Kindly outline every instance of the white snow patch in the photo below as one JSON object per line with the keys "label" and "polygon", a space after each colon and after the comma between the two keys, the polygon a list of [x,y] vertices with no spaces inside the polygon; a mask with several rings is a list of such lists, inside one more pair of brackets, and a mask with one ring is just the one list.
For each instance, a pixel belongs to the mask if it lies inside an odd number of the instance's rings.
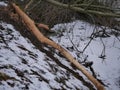
{"label": "white snow patch", "polygon": [[[111,35],[111,37],[103,38],[102,39],[98,38],[93,39],[89,46],[87,48],[84,53],[86,55],[88,55],[88,59],[89,61],[93,61],[93,67],[95,71],[99,77],[98,78],[102,79],[106,85],[107,83],[108,85],[108,87],[106,87],[106,90],[120,90],[120,88],[119,84],[116,84],[116,78],[120,79],[120,65],[119,67],[120,61],[120,42],[116,37]],[[65,28],[66,32],[64,32],[63,36],[59,37],[55,36],[51,36],[51,37],[54,41],[59,43],[61,45],[65,47],[72,47],[73,45],[72,43],[75,43],[74,44],[74,46],[80,51],[82,51],[85,46],[86,46],[90,39],[88,38],[92,33],[94,30],[94,26],[89,24],[85,22],[79,21],[75,21],[75,22],[56,25],[55,26],[55,27],[51,29],[56,31],[56,32],[60,31],[61,27],[60,29],[61,26],[64,31]],[[105,51],[106,59],[104,60],[98,57],[100,56],[102,52],[104,47],[103,46],[103,42],[105,46]],[[79,59],[76,55],[76,52],[78,51],[68,51],[75,57]],[[62,60],[60,61],[66,64],[64,60]],[[97,30],[100,30],[100,28],[97,28]],[[108,31],[110,31],[109,29],[108,27]],[[120,38],[119,36],[118,38]],[[71,39],[71,41],[69,40]],[[65,27],[62,27],[63,26]],[[81,58],[80,59],[81,61]]]}
{"label": "white snow patch", "polygon": [[0,6],[6,6],[8,5],[4,2],[0,1]]}

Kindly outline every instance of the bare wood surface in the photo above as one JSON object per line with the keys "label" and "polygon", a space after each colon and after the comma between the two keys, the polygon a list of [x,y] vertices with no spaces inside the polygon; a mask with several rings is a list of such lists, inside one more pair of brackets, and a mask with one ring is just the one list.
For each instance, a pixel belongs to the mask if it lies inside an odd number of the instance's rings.
{"label": "bare wood surface", "polygon": [[59,51],[63,56],[76,66],[88,79],[94,84],[97,89],[98,90],[105,90],[105,89],[102,84],[91,75],[84,67],[85,66],[83,66],[76,60],[74,58],[69,52],[58,44],[51,40],[50,40],[43,35],[38,29],[35,25],[34,21],[27,16],[17,5],[13,3],[12,5],[16,12],[21,18],[24,22],[25,24],[29,29],[36,37],[41,43],[44,43],[53,47]]}

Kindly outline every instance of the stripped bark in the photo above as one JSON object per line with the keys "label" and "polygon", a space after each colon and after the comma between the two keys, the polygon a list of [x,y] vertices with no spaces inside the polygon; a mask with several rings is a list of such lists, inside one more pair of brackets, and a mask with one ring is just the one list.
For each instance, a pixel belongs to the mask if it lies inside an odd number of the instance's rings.
{"label": "stripped bark", "polygon": [[83,66],[76,60],[74,58],[69,52],[58,44],[51,40],[45,37],[38,29],[35,25],[34,21],[27,16],[17,5],[13,3],[12,5],[16,12],[21,18],[24,22],[25,24],[29,29],[36,37],[41,43],[44,43],[53,47],[56,49],[65,57],[79,69],[90,81],[94,84],[97,89],[98,90],[105,90],[105,89],[102,84],[91,75],[84,67],[85,66]]}
{"label": "stripped bark", "polygon": [[48,25],[43,24],[41,23],[37,23],[37,26],[40,28],[44,28],[44,29],[49,31],[50,30],[48,26]]}

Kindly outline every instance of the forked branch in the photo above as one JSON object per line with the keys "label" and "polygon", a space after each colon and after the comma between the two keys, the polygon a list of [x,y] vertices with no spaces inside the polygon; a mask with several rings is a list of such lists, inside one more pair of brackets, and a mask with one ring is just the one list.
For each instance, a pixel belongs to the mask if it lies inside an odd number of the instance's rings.
{"label": "forked branch", "polygon": [[35,25],[34,21],[27,16],[17,5],[13,3],[12,5],[18,15],[21,17],[22,21],[24,21],[25,24],[28,29],[29,27],[29,29],[36,37],[41,43],[44,43],[53,47],[59,51],[62,55],[65,55],[63,56],[67,59],[77,67],[90,81],[94,84],[97,89],[98,90],[105,90],[103,86],[104,85],[100,85],[102,84],[96,80],[84,67],[85,66],[83,66],[76,60],[74,58],[69,52],[58,44],[51,40],[45,37],[38,29]]}

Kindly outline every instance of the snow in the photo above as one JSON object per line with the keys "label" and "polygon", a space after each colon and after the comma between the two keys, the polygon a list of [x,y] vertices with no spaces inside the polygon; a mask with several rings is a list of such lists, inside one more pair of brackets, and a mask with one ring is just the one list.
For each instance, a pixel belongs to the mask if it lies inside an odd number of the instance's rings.
{"label": "snow", "polygon": [[[37,89],[44,90],[51,90],[51,88],[59,89],[63,89],[61,88],[62,86],[66,89],[70,88],[74,88],[74,83],[70,82],[73,80],[75,82],[77,81],[78,84],[76,84],[79,89],[80,86],[83,87],[85,86],[81,84],[81,81],[80,81],[75,78],[71,78],[70,81],[66,81],[68,80],[68,76],[70,73],[67,72],[65,68],[58,66],[50,57],[48,62],[45,57],[48,57],[46,54],[37,49],[31,42],[30,40],[24,37],[16,30],[15,29],[13,25],[3,22],[0,23],[0,24],[3,28],[3,30],[0,30],[0,43],[1,41],[0,46],[0,72],[4,73],[9,76],[15,78],[19,81],[13,80],[2,81],[0,86],[0,90],[8,90],[9,87],[9,90],[20,90],[24,89],[29,88],[29,90],[39,90]],[[68,83],[72,85],[69,87],[63,83],[59,83],[59,79],[61,81],[62,77],[65,83]],[[12,85],[14,86],[9,86]],[[52,69],[51,67],[52,65]],[[57,73],[56,71],[57,69]],[[69,75],[71,76],[73,75]]]}
{"label": "snow", "polygon": [[[98,76],[98,78],[101,78],[104,82],[105,80],[106,85],[108,85],[108,87],[106,87],[106,90],[119,90],[120,88],[119,83],[118,81],[116,85],[116,82],[117,78],[119,82],[120,76],[120,65],[119,67],[120,61],[120,44],[119,40],[114,36],[111,35],[111,37],[103,38],[102,39],[98,38],[93,39],[92,41],[86,50],[85,49],[84,55],[88,55],[88,58],[86,58],[90,61],[93,61],[93,67]],[[85,22],[80,21],[76,21],[71,23],[65,24],[60,24],[55,26],[52,30],[59,30],[59,26],[60,27],[64,26],[66,31],[68,31],[69,32],[64,32],[64,34],[59,42],[59,44],[65,47],[72,47],[73,45],[70,40],[70,39],[72,40],[72,41],[76,47],[77,47],[79,51],[83,51],[82,50],[86,45],[89,41],[91,39],[87,38],[90,36],[94,29],[94,24],[93,26]],[[102,44],[101,40],[104,42],[105,46],[105,56],[106,54],[105,60],[104,60],[98,57],[101,55],[103,48],[103,42]],[[81,58],[78,58],[75,54],[78,52],[76,51],[71,51],[72,55],[78,59],[81,60]],[[58,42],[58,38],[59,39],[56,35],[55,37],[50,37],[56,42]],[[63,63],[65,62],[63,61],[62,61]],[[72,29],[69,28],[71,27]],[[96,28],[99,29],[101,28]],[[109,32],[109,27],[108,30]],[[69,36],[68,35],[66,34],[69,34]],[[74,24],[74,28],[73,26]],[[71,38],[69,39],[69,37]],[[120,38],[119,36],[118,38]],[[69,33],[70,32],[72,33]],[[82,58],[82,55],[81,56]]]}
{"label": "snow", "polygon": [[4,2],[0,2],[0,6],[6,6],[8,5]]}
{"label": "snow", "polygon": [[[64,90],[89,90],[89,86],[87,86],[88,84],[93,85],[79,70],[75,69],[71,66],[71,63],[67,61],[64,57],[60,56],[59,55],[58,51],[54,51],[53,57],[56,58],[55,60],[47,55],[46,53],[36,48],[29,39],[24,37],[17,31],[13,25],[1,21],[0,24],[4,29],[0,29],[0,74],[1,72],[11,77],[13,77],[18,80],[1,80],[0,83],[0,90],[12,90]],[[92,66],[95,72],[96,76],[96,78],[102,81],[106,86],[105,85],[106,90],[120,90],[120,65],[119,67],[120,61],[120,42],[114,35],[110,35],[110,37],[102,38],[101,39],[97,37],[93,39],[89,45],[85,50],[83,53],[81,53],[90,40],[90,36],[94,30],[97,31],[101,30],[101,28],[95,26],[85,22],[77,20],[73,22],[55,25],[52,29],[53,30],[57,33],[55,36],[50,36],[50,38],[68,50],[73,56],[75,58],[80,62],[84,61],[85,57],[88,61],[93,61],[93,65]],[[105,46],[105,55],[106,55],[104,59],[100,58],[102,52],[104,48],[104,44]],[[49,51],[49,48],[45,47],[44,46],[44,50]],[[7,5],[3,2],[0,2],[0,5]],[[92,75],[92,73],[89,68],[85,68],[91,73]],[[109,31],[109,28],[107,28],[107,31]],[[87,85],[84,84],[87,83]],[[61,33],[64,32],[63,34]]]}

